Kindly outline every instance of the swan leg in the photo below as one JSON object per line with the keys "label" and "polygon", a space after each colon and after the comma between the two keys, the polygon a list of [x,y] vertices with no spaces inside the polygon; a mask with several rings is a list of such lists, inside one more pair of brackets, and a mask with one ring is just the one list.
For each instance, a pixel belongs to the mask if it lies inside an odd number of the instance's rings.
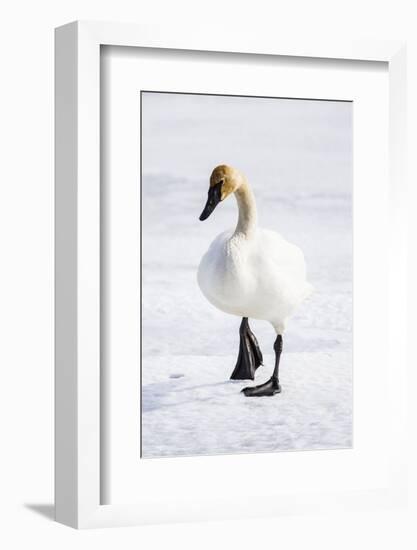
{"label": "swan leg", "polygon": [[283,340],[281,335],[279,334],[276,339],[274,344],[275,358],[275,364],[273,373],[271,378],[266,382],[257,386],[251,387],[247,387],[242,390],[245,396],[271,396],[281,392],[281,387],[279,383],[279,366],[283,345]]}
{"label": "swan leg", "polygon": [[247,316],[242,319],[239,331],[240,337],[239,354],[235,368],[230,378],[234,380],[254,379],[256,369],[262,364],[263,358],[259,345],[255,336],[250,329]]}

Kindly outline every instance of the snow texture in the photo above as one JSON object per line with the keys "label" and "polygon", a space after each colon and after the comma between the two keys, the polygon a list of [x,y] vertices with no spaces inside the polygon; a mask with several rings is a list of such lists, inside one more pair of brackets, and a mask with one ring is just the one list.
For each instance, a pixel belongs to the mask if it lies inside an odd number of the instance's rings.
{"label": "snow texture", "polygon": [[[142,95],[142,300],[142,456],[149,457],[350,447],[352,438],[352,229],[351,206],[352,160],[352,105],[342,102],[265,99],[146,93]],[[237,222],[236,202],[231,198],[220,204],[210,218],[202,223],[197,219],[205,204],[211,169],[222,162],[234,165],[246,174],[256,197],[260,225],[278,232],[303,250],[306,258],[308,278],[317,290],[290,321],[284,337],[284,349],[280,369],[283,392],[271,398],[245,398],[239,390],[253,382],[229,382],[238,352],[240,319],[218,311],[205,300],[197,286],[196,271],[201,257],[215,236]],[[266,322],[251,320],[250,324],[264,354],[266,364],[257,371],[256,385],[268,378],[273,368],[272,348],[275,337],[272,327]]]}
{"label": "snow texture", "polygon": [[[312,353],[290,353],[283,357],[282,393],[274,397],[246,398],[239,390],[252,383],[247,381],[229,381],[230,370],[235,358],[230,356],[159,356],[144,359],[143,402],[143,437],[145,457],[180,456],[287,450],[335,448],[351,447],[351,365],[350,354],[345,352],[335,353],[316,352]],[[267,366],[259,367],[256,383],[265,381],[269,378],[274,359],[271,354],[265,358]]]}

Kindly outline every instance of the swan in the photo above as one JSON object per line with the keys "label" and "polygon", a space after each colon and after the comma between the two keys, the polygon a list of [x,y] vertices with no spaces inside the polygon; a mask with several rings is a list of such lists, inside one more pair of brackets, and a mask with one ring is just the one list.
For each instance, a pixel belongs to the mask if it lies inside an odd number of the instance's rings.
{"label": "swan", "polygon": [[263,320],[271,323],[276,333],[276,339],[274,343],[275,365],[271,378],[263,384],[242,389],[245,396],[271,396],[281,392],[281,386],[279,382],[279,364],[283,346],[283,336],[288,320],[298,307],[313,291],[312,285],[307,282],[304,256],[301,250],[274,231],[259,228],[257,224],[257,211],[254,195],[245,176],[237,169],[227,165],[220,165],[213,169],[210,179],[207,201],[199,220],[206,220],[220,202],[224,201],[229,195],[234,194],[238,208],[238,221],[235,229],[226,231],[217,236],[201,259],[197,275],[198,284],[205,298],[214,306],[222,311],[242,318],[239,331],[239,352],[237,362],[231,376],[233,380],[254,379],[256,370],[263,362],[262,353],[256,338],[249,326],[248,318]]}

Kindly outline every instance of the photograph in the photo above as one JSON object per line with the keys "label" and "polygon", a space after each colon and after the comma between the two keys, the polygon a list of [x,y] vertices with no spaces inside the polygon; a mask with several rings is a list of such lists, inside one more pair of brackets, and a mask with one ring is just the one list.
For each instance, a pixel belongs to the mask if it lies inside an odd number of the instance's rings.
{"label": "photograph", "polygon": [[350,2],[345,7],[331,2],[240,2],[236,1],[66,2],[16,0],[2,3],[2,163],[2,325],[1,356],[2,457],[0,549],[9,550],[138,550],[255,550],[276,545],[285,550],[417,549],[417,426],[415,321],[417,262],[417,165],[412,152],[417,150],[417,47],[415,2]]}
{"label": "photograph", "polygon": [[341,100],[219,95],[165,91],[140,91],[141,227],[141,341],[140,388],[141,458],[342,449],[352,448],[352,256],[353,102]]}

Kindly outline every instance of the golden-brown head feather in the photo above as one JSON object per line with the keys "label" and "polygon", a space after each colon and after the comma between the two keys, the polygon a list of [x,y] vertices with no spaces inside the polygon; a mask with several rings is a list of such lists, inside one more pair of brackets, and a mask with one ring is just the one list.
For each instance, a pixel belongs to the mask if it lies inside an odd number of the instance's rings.
{"label": "golden-brown head feather", "polygon": [[221,200],[223,200],[232,193],[236,191],[244,181],[244,176],[236,169],[230,166],[226,165],[218,165],[213,171],[210,177],[210,187],[213,187],[221,182],[222,182],[221,193]]}

